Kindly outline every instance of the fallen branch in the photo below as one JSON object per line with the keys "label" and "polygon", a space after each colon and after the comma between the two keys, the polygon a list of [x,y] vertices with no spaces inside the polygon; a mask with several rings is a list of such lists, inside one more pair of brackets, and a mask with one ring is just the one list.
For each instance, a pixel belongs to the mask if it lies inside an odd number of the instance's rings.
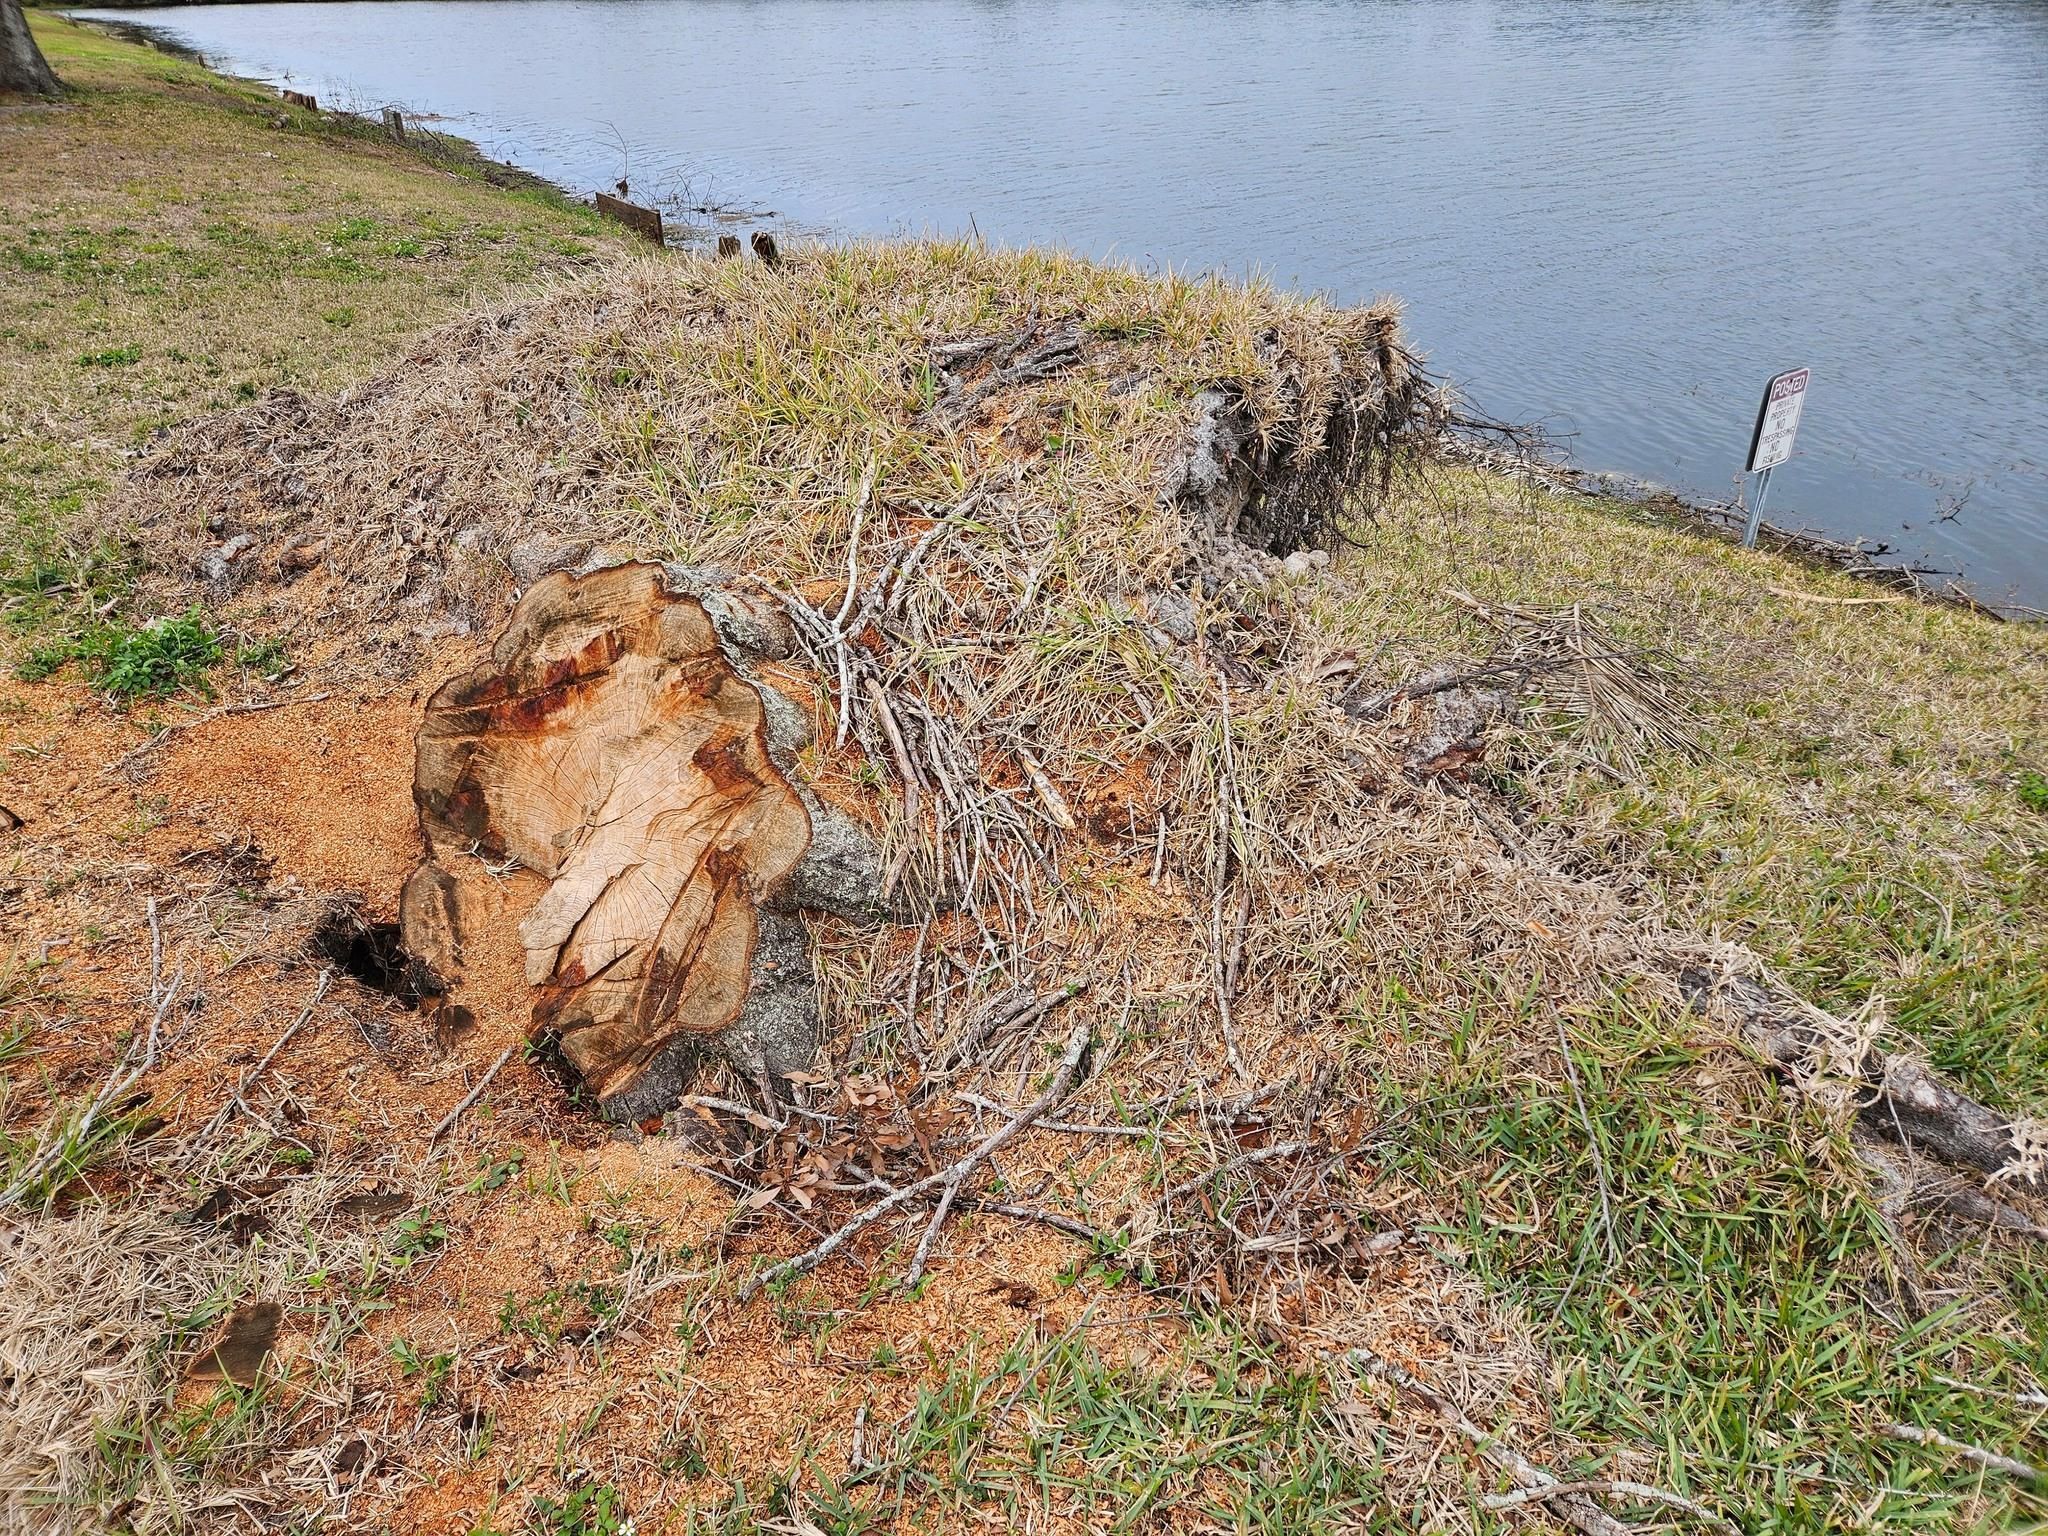
{"label": "fallen branch", "polygon": [[[1076,1219],[1035,1207],[1014,1203],[988,1200],[978,1196],[968,1195],[955,1202],[968,1209],[997,1214],[1040,1224],[1094,1246],[1102,1243],[1104,1234]],[[1039,1128],[1049,1128],[1049,1122],[1040,1122]]]}
{"label": "fallen branch", "polygon": [[895,762],[903,792],[904,817],[907,825],[915,827],[919,819],[920,805],[919,781],[901,733],[900,727],[880,681],[869,675],[863,682]]}
{"label": "fallen branch", "polygon": [[[1042,1118],[1037,1124],[1038,1129],[1066,1134],[1126,1137],[1142,1137],[1153,1133],[1155,1127],[1123,1125],[1080,1123]],[[1017,1109],[975,1093],[961,1092],[954,1095],[956,1099],[977,1108],[1007,1114],[1017,1114]]]}
{"label": "fallen branch", "polygon": [[[1061,1061],[1048,1088],[1034,1101],[953,1164],[900,1189],[859,1213],[808,1251],[782,1261],[748,1278],[740,1288],[739,1299],[745,1302],[765,1286],[815,1268],[860,1231],[935,1190],[944,1190],[938,1214],[942,1220],[968,1174],[996,1153],[1067,1095],[1090,1038],[1090,1028],[1084,1023],[1070,1034]],[[927,1258],[934,1222],[920,1248],[919,1259]],[[905,1282],[912,1285],[921,1274],[921,1262]]]}
{"label": "fallen branch", "polygon": [[[2048,1194],[2039,1159],[2021,1146],[2015,1118],[1990,1109],[1942,1082],[1927,1066],[1904,1056],[1866,1048],[1848,1068],[1861,1095],[1857,1116],[1870,1130],[2035,1194]],[[1815,1063],[1840,1054],[1841,1034],[1830,1017],[1793,995],[1764,982],[1695,964],[1679,968],[1679,989],[1697,1012],[1712,1013],[1718,1003],[1731,1013],[1745,1040],[1776,1067],[1795,1077],[1812,1076]]]}
{"label": "fallen branch", "polygon": [[1584,1495],[1609,1496],[1662,1505],[1683,1511],[1712,1528],[1734,1536],[1743,1536],[1738,1526],[1695,1502],[1668,1490],[1632,1481],[1593,1479],[1568,1482],[1557,1482],[1507,1493],[1483,1496],[1481,1503],[1489,1510],[1497,1511],[1560,1498]]}
{"label": "fallen branch", "polygon": [[2039,1482],[2048,1479],[2048,1473],[2026,1462],[1955,1439],[1933,1429],[1896,1423],[1883,1426],[1883,1435],[1890,1439],[1949,1451],[1982,1468],[2031,1482]]}
{"label": "fallen branch", "polygon": [[431,1131],[429,1137],[430,1144],[438,1141],[477,1100],[519,1047],[520,1042],[516,1041],[507,1047],[464,1097]]}
{"label": "fallen branch", "polygon": [[332,968],[322,970],[313,992],[293,1021],[251,1071],[241,1079],[233,1093],[207,1124],[201,1136],[210,1136],[224,1127],[237,1111],[248,1112],[244,1095],[301,1028],[305,1025],[328,990],[332,977]]}

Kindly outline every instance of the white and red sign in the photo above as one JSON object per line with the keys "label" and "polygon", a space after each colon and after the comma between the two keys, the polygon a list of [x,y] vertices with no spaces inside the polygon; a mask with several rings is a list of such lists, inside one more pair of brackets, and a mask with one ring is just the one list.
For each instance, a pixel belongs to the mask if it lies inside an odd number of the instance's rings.
{"label": "white and red sign", "polygon": [[1790,458],[1810,378],[1810,369],[1801,368],[1778,374],[1769,381],[1760,409],[1750,451],[1747,472],[1753,474],[1773,468]]}

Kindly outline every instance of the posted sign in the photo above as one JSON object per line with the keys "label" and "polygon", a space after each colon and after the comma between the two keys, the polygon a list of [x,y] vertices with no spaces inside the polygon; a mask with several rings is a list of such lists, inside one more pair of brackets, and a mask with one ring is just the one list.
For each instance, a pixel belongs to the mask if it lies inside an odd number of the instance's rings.
{"label": "posted sign", "polygon": [[1769,381],[1760,408],[1749,456],[1747,473],[1755,474],[1773,468],[1790,458],[1810,377],[1810,369],[1802,368],[1781,373]]}

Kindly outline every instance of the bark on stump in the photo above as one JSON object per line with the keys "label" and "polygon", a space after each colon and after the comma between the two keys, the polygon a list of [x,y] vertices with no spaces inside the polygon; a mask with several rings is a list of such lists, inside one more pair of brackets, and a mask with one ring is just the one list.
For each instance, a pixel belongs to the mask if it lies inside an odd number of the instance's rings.
{"label": "bark on stump", "polygon": [[793,775],[793,706],[740,672],[745,654],[787,654],[783,615],[715,591],[673,592],[658,565],[631,563],[579,577],[557,571],[522,597],[488,661],[446,683],[430,698],[417,739],[414,795],[429,856],[406,884],[400,907],[404,939],[428,991],[452,996],[459,987],[466,934],[460,883],[450,867],[469,853],[521,863],[552,883],[519,925],[536,1031],[558,1033],[562,1053],[611,1118],[636,1118],[674,1105],[696,1050],[717,1047],[748,1073],[784,1075],[810,1066],[820,1031],[802,906],[871,918],[880,913],[879,860],[856,828],[818,802]]}

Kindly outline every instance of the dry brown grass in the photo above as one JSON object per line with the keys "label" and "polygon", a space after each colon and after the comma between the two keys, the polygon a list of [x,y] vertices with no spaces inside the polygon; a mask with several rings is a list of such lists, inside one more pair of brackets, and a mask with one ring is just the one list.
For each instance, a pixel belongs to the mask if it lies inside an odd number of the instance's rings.
{"label": "dry brown grass", "polygon": [[[1754,589],[1821,578],[1459,471],[1408,483],[1327,574],[1219,544],[1169,491],[1212,386],[1233,390],[1303,501],[1377,487],[1374,428],[1399,426],[1409,374],[1386,350],[1391,314],[959,242],[799,250],[778,269],[689,258],[629,264],[484,309],[336,397],[272,396],[166,443],[98,514],[143,555],[145,600],[167,612],[202,601],[249,633],[282,636],[329,702],[205,720],[109,779],[134,730],[65,745],[39,694],[13,726],[39,816],[18,865],[37,884],[31,938],[135,921],[133,879],[156,882],[211,1004],[166,1076],[201,1121],[304,991],[306,931],[347,887],[384,918],[410,855],[401,776],[364,775],[332,738],[392,727],[542,568],[648,555],[775,595],[797,617],[808,655],[774,676],[816,723],[803,771],[900,854],[909,893],[951,898],[928,922],[816,928],[816,963],[836,1037],[827,1071],[910,1086],[1008,988],[1088,989],[981,1051],[962,1086],[999,1105],[1026,1103],[1076,1023],[1095,1045],[1071,1119],[1147,1126],[1145,1137],[1039,1131],[1005,1156],[1002,1194],[1104,1233],[1097,1247],[986,1214],[949,1229],[927,1288],[895,1294],[923,1223],[888,1228],[815,1276],[743,1305],[745,1274],[813,1242],[865,1198],[857,1189],[750,1217],[682,1158],[741,1175],[670,1136],[611,1146],[524,1061],[495,1083],[436,1185],[422,1135],[527,1021],[513,983],[450,1054],[409,1015],[349,990],[262,1115],[328,1167],[422,1181],[443,1234],[403,1273],[357,1287],[339,1386],[316,1402],[294,1363],[269,1390],[301,1407],[214,1470],[200,1446],[165,1479],[101,1458],[135,1525],[174,1527],[267,1456],[318,1473],[237,1495],[238,1521],[316,1505],[357,1526],[511,1529],[573,1488],[610,1487],[649,1525],[957,1521],[998,1511],[1029,1526],[1479,1527],[1482,1483],[1436,1426],[1332,1364],[1332,1349],[1369,1347],[1451,1392],[1538,1462],[1663,1481],[1775,1531],[1867,1520],[1953,1530],[2031,1510],[2026,1491],[1948,1479],[1872,1432],[1895,1415],[2010,1444],[2033,1428],[2023,1414],[1940,1384],[1930,1358],[1985,1387],[2043,1369],[2030,1250],[1874,1202],[1833,1107],[1797,1096],[1669,993],[1668,965],[1730,922],[1725,875],[1671,858],[1675,838],[1714,825],[1743,751],[1774,753],[1787,716],[1861,708],[1812,687],[1894,667],[1925,729],[1968,724],[1967,763],[1988,796],[1997,702],[2027,718],[2038,643],[1957,613],[1775,606]],[[1422,697],[1355,720],[1338,695],[1384,692],[1436,664],[1513,666],[1576,658],[1556,715],[1488,729],[1448,773],[1414,766],[1443,713]],[[77,1102],[133,1020],[134,952],[43,1016],[65,1070],[9,1106],[18,1126]],[[1993,853],[2027,856],[2027,824],[2003,806],[1947,840],[1949,933],[1991,931],[2013,965],[2033,951],[1996,889]],[[1770,892],[1811,890],[1829,804],[1774,769],[1754,813],[1771,837],[1811,822]],[[1717,647],[1788,683],[1771,711],[1712,673],[1681,716],[1647,654],[1684,669]],[[245,829],[278,868],[232,899],[181,859]],[[1732,964],[1798,966],[1797,907],[1770,908]],[[108,1154],[103,1199],[165,1202],[146,1143]],[[1072,329],[1079,356],[984,393],[997,367]],[[1452,585],[1542,632],[1507,656]],[[312,1336],[333,1292],[298,1267],[288,1317]],[[924,780],[916,816],[874,692],[888,699]],[[1848,1014],[1906,966],[1837,978],[1823,998]],[[1933,839],[1940,811],[1892,806],[1869,823]],[[534,887],[515,872],[499,883],[508,932]],[[611,1328],[599,1302],[630,1291],[649,1304]],[[855,1422],[885,1475],[853,1464]],[[1164,1422],[1106,1406],[1158,1399]]]}
{"label": "dry brown grass", "polygon": [[[1120,1237],[1119,1269],[1266,1324],[1271,1341],[1311,1363],[1320,1338],[1385,1350],[1502,1408],[1540,1461],[1605,1454],[1646,1475],[1685,1475],[1594,1424],[1551,1440],[1540,1358],[1474,1279],[1472,1239],[1387,1260],[1343,1257],[1374,1230],[1455,1231],[1457,1193],[1412,1159],[1418,1122],[1453,1138],[1474,1025],[1503,1084],[1558,1086],[1579,1064],[1559,1049],[1622,999],[1677,1028],[1670,957],[1700,947],[1642,899],[1638,875],[1577,868],[1488,785],[1406,766],[1441,720],[1422,698],[1359,722],[1335,707],[1337,690],[1404,680],[1388,641],[1429,592],[1409,584],[1375,590],[1218,547],[1169,495],[1205,389],[1225,382],[1301,469],[1316,465],[1319,421],[1387,397],[1378,343],[1390,319],[1209,282],[1143,278],[1058,257],[926,244],[801,250],[778,269],[689,258],[640,265],[496,310],[426,339],[387,375],[327,403],[282,397],[202,425],[143,468],[111,515],[142,536],[163,607],[205,597],[259,632],[300,615],[323,679],[436,672],[450,638],[492,627],[519,585],[549,565],[651,555],[780,596],[799,618],[812,669],[787,676],[817,723],[806,772],[903,854],[911,887],[948,891],[960,907],[913,933],[820,925],[818,958],[844,1070],[889,1078],[934,1055],[1005,988],[1089,982],[1046,1035],[1089,1021],[1098,1051],[1081,1119],[1160,1094],[1221,1097],[1285,1079],[1268,1118],[1226,1137],[1171,1123],[1143,1158],[1034,1141],[1037,1197]],[[1589,724],[1625,785],[1695,757],[1691,722],[1671,701],[1669,668],[1566,604],[1561,621],[1526,608],[1485,610],[1516,639],[1472,648],[1504,677],[1517,667],[1561,708],[1524,729],[1532,784],[1570,774]],[[1007,338],[1018,356],[1062,326],[1086,338],[1072,365],[986,393],[954,412],[939,365],[977,338]],[[1154,1209],[1150,1193],[1234,1157],[1244,1138],[1305,1148],[1225,1178],[1226,1226]],[[1635,1168],[1608,1169],[1594,1151],[1602,1212],[1582,1233],[1611,1270],[1627,1261],[1615,1230],[1642,1215]],[[1429,1454],[1379,1464],[1380,1494],[1451,1517],[1470,1505]],[[1000,1103],[1028,1099],[1041,1047],[1000,1041],[982,1091]],[[868,679],[892,701],[933,814],[909,818],[900,762],[876,721]],[[1864,1176],[1845,1155],[1816,1169],[1797,1198],[1853,1213]],[[1756,1123],[1773,1138],[1821,1135],[1826,1119],[1781,1103]],[[1383,523],[1419,515],[1470,477],[1434,471]],[[193,584],[208,548],[245,532],[254,542],[223,579]],[[1588,1139],[1621,1102],[1573,1081],[1569,1102]],[[1470,604],[1438,592],[1434,619],[1452,640]],[[1881,1281],[1892,1261],[1868,1252],[1840,1272]],[[803,1244],[770,1229],[743,1244],[771,1255]],[[1407,1144],[1393,1171],[1369,1172],[1374,1150]],[[322,539],[317,561],[277,556]]]}

